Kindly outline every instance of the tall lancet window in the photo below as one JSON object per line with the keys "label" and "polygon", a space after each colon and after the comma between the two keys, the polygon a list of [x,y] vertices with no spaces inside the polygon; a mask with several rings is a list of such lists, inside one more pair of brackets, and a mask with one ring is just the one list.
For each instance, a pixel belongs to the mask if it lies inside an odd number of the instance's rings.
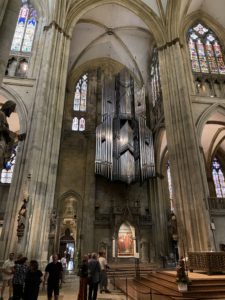
{"label": "tall lancet window", "polygon": [[225,196],[225,181],[223,171],[220,163],[218,159],[215,157],[212,162],[212,174],[215,188],[216,196],[219,198],[224,198]]}
{"label": "tall lancet window", "polygon": [[86,111],[87,94],[87,90],[88,74],[84,74],[78,81],[76,85],[74,96],[74,111]]}
{"label": "tall lancet window", "polygon": [[11,46],[11,50],[6,71],[6,76],[11,76],[26,77],[28,69],[29,61],[31,54],[34,38],[37,25],[37,17],[36,10],[30,5],[28,0],[24,0],[21,8],[19,14],[15,31],[13,39]]}
{"label": "tall lancet window", "polygon": [[88,83],[88,75],[86,72],[85,74],[81,76],[79,80],[77,81],[74,93],[73,109],[75,113],[75,117],[73,119],[72,126],[72,130],[75,131],[81,131],[79,132],[85,131],[86,122],[85,117],[87,101]]}
{"label": "tall lancet window", "polygon": [[36,17],[37,19],[36,11],[28,4],[28,0],[24,2],[20,10],[16,27],[13,40],[11,47],[11,51],[22,52],[26,52],[30,53],[32,49],[32,46],[34,38],[36,27],[37,22]]}
{"label": "tall lancet window", "polygon": [[168,188],[169,192],[170,206],[171,211],[175,210],[174,209],[173,204],[173,193],[172,184],[171,175],[170,164],[168,160],[167,165],[167,174]]}
{"label": "tall lancet window", "polygon": [[220,43],[218,39],[214,33],[208,28],[199,23],[190,29],[189,28],[188,37],[188,42],[191,64],[193,72],[216,74],[225,74],[225,67],[223,55]]}

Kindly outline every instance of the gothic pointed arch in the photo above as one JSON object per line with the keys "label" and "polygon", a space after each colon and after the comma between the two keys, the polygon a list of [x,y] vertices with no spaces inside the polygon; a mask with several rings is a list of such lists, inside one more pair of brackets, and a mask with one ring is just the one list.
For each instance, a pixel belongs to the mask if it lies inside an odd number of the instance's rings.
{"label": "gothic pointed arch", "polygon": [[225,116],[225,105],[217,102],[218,103],[215,103],[206,108],[199,117],[197,121],[196,122],[196,126],[199,138],[202,136],[202,132],[205,124],[211,115],[212,115],[217,112]]}
{"label": "gothic pointed arch", "polygon": [[189,29],[190,28],[195,24],[198,22],[201,22],[211,29],[222,43],[223,39],[224,41],[224,33],[221,29],[221,24],[214,18],[202,10],[200,9],[198,10],[193,12],[189,14],[184,18],[183,19],[181,28],[180,26],[181,36],[181,40],[183,44],[186,44],[186,36]]}

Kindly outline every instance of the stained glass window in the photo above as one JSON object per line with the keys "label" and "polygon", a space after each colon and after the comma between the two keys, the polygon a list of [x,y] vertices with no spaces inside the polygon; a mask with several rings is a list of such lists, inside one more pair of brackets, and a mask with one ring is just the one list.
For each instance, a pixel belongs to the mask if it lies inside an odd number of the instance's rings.
{"label": "stained glass window", "polygon": [[200,23],[195,26],[189,30],[188,39],[188,43],[192,69],[195,72],[209,73],[216,74],[225,74],[225,66],[222,52],[221,47],[217,38],[213,32],[208,28],[207,28]]}
{"label": "stained glass window", "polygon": [[11,47],[11,51],[20,52],[24,52],[28,53],[31,52],[37,22],[36,17],[37,17],[36,12],[26,1],[21,8],[20,11],[14,35],[13,41]]}
{"label": "stained glass window", "polygon": [[79,121],[77,117],[74,117],[72,125],[72,130],[74,131],[78,131],[79,127]]}
{"label": "stained glass window", "polygon": [[86,112],[87,99],[88,83],[88,75],[87,73],[83,75],[82,75],[76,84],[74,95],[73,110],[77,112],[76,115],[73,120],[72,126],[72,130],[75,131],[81,131],[79,132],[85,131],[85,120],[84,116],[80,117],[81,113],[79,112],[82,112],[82,115],[86,113],[83,112]]}
{"label": "stained glass window", "polygon": [[79,122],[79,131],[84,131],[85,129],[85,119],[83,118],[81,118]]}
{"label": "stained glass window", "polygon": [[221,165],[218,159],[216,157],[213,159],[212,166],[212,173],[215,189],[216,195],[218,198],[222,198],[225,197],[225,181],[224,176]]}
{"label": "stained glass window", "polygon": [[73,119],[72,128],[72,130],[75,131],[84,131],[85,129],[85,119],[83,117],[79,119],[76,117]]}
{"label": "stained glass window", "polygon": [[9,161],[5,163],[4,168],[1,173],[1,183],[11,183],[13,174],[14,167],[16,160],[16,156],[17,148],[15,148],[12,153],[11,157]]}
{"label": "stained glass window", "polygon": [[88,78],[88,74],[84,74],[78,81],[76,85],[76,87],[74,97],[74,111],[86,111],[87,92],[87,86]]}

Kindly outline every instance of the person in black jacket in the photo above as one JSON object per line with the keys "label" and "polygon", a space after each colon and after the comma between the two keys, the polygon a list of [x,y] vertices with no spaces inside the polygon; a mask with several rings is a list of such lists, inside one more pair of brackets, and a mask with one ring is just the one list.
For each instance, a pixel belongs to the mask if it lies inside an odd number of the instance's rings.
{"label": "person in black jacket", "polygon": [[39,289],[40,284],[42,280],[41,279],[43,275],[43,274],[38,268],[38,262],[35,260],[31,260],[30,262],[28,271],[26,275],[24,291],[24,300],[36,300],[38,299]]}
{"label": "person in black jacket", "polygon": [[95,253],[93,253],[91,259],[89,259],[88,264],[88,271],[89,289],[88,300],[96,300],[97,298],[98,286],[100,279],[100,272],[101,270],[100,265],[97,259],[97,254]]}
{"label": "person in black jacket", "polygon": [[46,279],[47,281],[47,290],[48,300],[51,300],[52,298],[53,290],[54,292],[54,299],[57,300],[59,299],[59,289],[62,283],[62,274],[63,270],[61,262],[58,262],[58,255],[54,254],[56,255],[53,255],[53,261],[46,266],[45,270],[45,274],[43,284],[43,288],[45,285]]}

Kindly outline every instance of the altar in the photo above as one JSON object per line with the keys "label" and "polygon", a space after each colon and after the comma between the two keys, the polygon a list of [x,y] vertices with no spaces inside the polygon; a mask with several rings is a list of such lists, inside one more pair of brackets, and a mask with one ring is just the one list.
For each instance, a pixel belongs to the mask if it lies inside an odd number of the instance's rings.
{"label": "altar", "polygon": [[225,270],[225,252],[220,251],[222,252],[189,252],[188,255],[188,260],[189,268],[190,272],[193,272],[193,270],[197,270],[207,272],[208,275],[212,274],[216,272],[224,272]]}

